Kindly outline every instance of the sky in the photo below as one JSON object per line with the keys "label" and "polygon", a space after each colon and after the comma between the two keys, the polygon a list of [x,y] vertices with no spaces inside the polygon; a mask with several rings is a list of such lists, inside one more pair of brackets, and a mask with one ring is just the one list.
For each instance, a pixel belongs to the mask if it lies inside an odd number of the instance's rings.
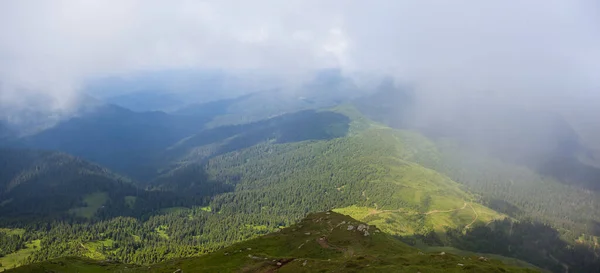
{"label": "sky", "polygon": [[485,97],[542,107],[588,107],[600,100],[600,2],[596,0],[452,0],[383,0],[363,1],[353,0],[221,1],[89,0],[71,1],[20,0],[16,1],[0,1],[0,107],[19,107],[31,105],[31,100],[39,100],[52,109],[66,108],[73,104],[88,79],[111,76],[124,76],[141,71],[156,71],[178,69],[218,69],[224,71],[260,71],[280,76],[292,83],[301,83],[316,69],[339,68],[345,75],[390,75],[400,83],[409,83],[417,88],[425,108],[453,110],[460,101]]}

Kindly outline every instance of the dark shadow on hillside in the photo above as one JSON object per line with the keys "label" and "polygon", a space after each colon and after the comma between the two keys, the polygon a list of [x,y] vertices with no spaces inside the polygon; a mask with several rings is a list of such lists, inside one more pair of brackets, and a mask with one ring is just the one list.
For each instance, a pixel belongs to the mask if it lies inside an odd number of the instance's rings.
{"label": "dark shadow on hillside", "polygon": [[312,110],[307,110],[294,113],[286,114],[266,120],[248,124],[220,127],[203,131],[179,144],[169,151],[169,157],[173,159],[182,155],[194,148],[213,144],[217,145],[217,149],[202,157],[204,159],[237,150],[250,147],[266,141],[270,141],[281,144],[311,140],[326,140],[346,136],[348,132],[350,120],[347,116],[338,113],[326,111],[319,112]]}
{"label": "dark shadow on hillside", "polygon": [[595,249],[584,244],[570,245],[560,237],[559,232],[548,225],[534,222],[515,222],[507,219],[495,221],[485,226],[476,226],[465,233],[461,230],[447,230],[445,236],[439,236],[434,233],[423,236],[417,236],[401,237],[403,241],[414,245],[418,240],[428,245],[449,246],[462,250],[481,253],[497,254],[507,257],[511,257],[525,261],[544,269],[550,270],[554,272],[565,272],[568,266],[568,272],[597,272],[600,268],[600,249]]}

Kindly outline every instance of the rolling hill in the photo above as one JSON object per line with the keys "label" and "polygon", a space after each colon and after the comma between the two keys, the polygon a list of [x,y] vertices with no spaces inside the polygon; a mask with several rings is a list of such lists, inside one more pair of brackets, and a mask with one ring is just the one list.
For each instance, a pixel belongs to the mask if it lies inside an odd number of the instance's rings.
{"label": "rolling hill", "polygon": [[62,258],[5,271],[12,273],[47,272],[67,273],[76,272],[241,272],[395,272],[539,272],[535,269],[508,266],[498,261],[481,256],[458,256],[443,252],[425,253],[413,248],[382,232],[375,226],[367,225],[347,216],[331,212],[311,214],[297,224],[267,235],[230,246],[221,250],[195,258],[179,259],[148,266],[123,265],[112,262],[102,262],[78,258]]}

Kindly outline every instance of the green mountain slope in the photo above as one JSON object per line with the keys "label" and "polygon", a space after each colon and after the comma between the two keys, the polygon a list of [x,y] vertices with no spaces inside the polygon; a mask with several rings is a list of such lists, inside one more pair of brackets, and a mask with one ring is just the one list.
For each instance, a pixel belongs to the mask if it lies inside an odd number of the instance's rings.
{"label": "green mountain slope", "polygon": [[[336,209],[372,223],[376,223],[385,231],[396,235],[423,234],[433,231],[442,231],[446,228],[464,228],[506,217],[474,202],[476,198],[460,188],[459,184],[433,170],[407,160],[413,153],[411,141],[424,141],[413,134],[394,130],[368,121],[352,108],[341,107],[332,112],[324,111],[320,115],[343,114],[351,119],[345,134],[334,133],[327,139],[312,138],[288,143],[286,136],[305,130],[313,132],[333,132],[345,123],[312,123],[314,128],[300,127],[306,122],[301,119],[278,125],[275,134],[272,127],[262,125],[230,134],[225,142],[217,141],[194,142],[194,137],[179,144],[192,152],[182,155],[172,171],[158,181],[166,185],[190,180],[184,178],[204,164],[207,178],[231,186],[232,192],[216,195],[210,203],[212,210],[220,213],[214,217],[244,214],[255,215],[256,221],[253,225],[266,226],[267,230],[273,230],[281,223],[286,224],[301,218],[306,212]],[[225,149],[225,153],[215,152],[227,145],[240,149]],[[260,136],[247,145],[248,135]],[[274,120],[266,123],[273,124]]]}
{"label": "green mountain slope", "polygon": [[196,258],[174,260],[149,266],[120,265],[114,263],[72,258],[65,258],[24,266],[7,272],[15,273],[38,272],[171,272],[466,272],[538,272],[533,269],[519,268],[505,265],[498,261],[476,256],[464,257],[442,252],[436,253],[424,253],[403,243],[380,231],[377,227],[367,225],[351,218],[337,213],[328,212],[311,214],[297,224],[268,235],[233,245],[213,253]]}
{"label": "green mountain slope", "polygon": [[[454,245],[473,251],[494,253],[527,259],[550,268],[564,268],[554,258],[558,257],[573,268],[594,267],[593,249],[578,253],[549,245],[540,245],[543,251],[520,251],[535,245],[535,240],[553,241],[555,246],[567,246],[550,227],[538,228],[539,224],[528,224],[530,219],[556,224],[566,223],[564,231],[582,241],[581,232],[587,234],[595,228],[593,222],[584,229],[574,229],[573,221],[563,219],[581,216],[576,222],[589,224],[590,214],[575,212],[584,207],[594,209],[595,200],[590,192],[566,186],[560,182],[542,179],[540,175],[527,175],[527,168],[505,163],[491,164],[489,159],[473,156],[458,157],[442,142],[435,142],[414,131],[397,130],[369,121],[351,107],[338,107],[334,111],[348,116],[351,120],[347,135],[327,140],[307,141],[296,143],[278,143],[277,138],[267,139],[254,146],[224,154],[213,155],[210,148],[221,143],[204,143],[192,149],[205,152],[182,157],[178,170],[185,170],[187,165],[206,161],[207,177],[234,186],[233,192],[216,196],[210,204],[211,209],[226,215],[239,215],[245,213],[256,215],[251,225],[273,230],[278,225],[293,222],[308,211],[333,209],[379,227],[390,234],[404,236],[436,234],[437,239],[428,241],[428,236],[420,239],[436,245]],[[521,233],[530,238],[502,249],[477,245],[477,241],[507,237],[503,230],[480,232],[474,228],[501,226],[508,215],[524,220]],[[572,200],[560,207],[552,206],[557,200]],[[571,257],[591,257],[587,263]],[[575,196],[589,196],[579,202]],[[460,232],[447,234],[447,230],[460,230]],[[544,232],[543,236],[533,235],[537,231]],[[470,238],[462,238],[465,231]],[[234,144],[237,136],[230,138]]]}

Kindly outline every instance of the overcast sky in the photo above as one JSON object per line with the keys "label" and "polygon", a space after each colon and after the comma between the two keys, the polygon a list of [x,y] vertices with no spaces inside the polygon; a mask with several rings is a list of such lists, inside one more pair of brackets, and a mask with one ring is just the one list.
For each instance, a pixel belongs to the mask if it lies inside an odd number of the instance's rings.
{"label": "overcast sky", "polygon": [[282,75],[292,79],[322,68],[340,67],[348,75],[358,72],[393,75],[398,81],[414,83],[426,99],[443,95],[446,102],[487,92],[499,97],[517,97],[525,103],[540,103],[547,105],[573,98],[587,98],[600,93],[600,2],[596,0],[438,0],[383,0],[361,1],[356,0],[216,1],[89,0],[51,1],[18,0],[0,2],[0,105],[27,103],[25,93],[35,96],[48,95],[56,107],[63,107],[79,91],[86,78],[113,75],[124,75],[138,71],[174,69],[221,69],[225,70],[258,69]]}

